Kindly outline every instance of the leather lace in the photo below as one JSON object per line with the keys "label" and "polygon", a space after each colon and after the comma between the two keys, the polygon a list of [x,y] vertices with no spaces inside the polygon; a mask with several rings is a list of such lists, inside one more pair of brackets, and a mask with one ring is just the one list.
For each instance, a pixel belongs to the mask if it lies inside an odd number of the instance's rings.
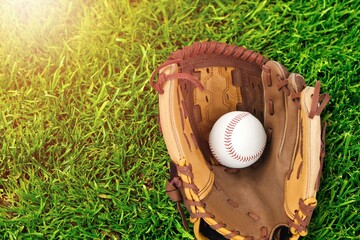
{"label": "leather lace", "polygon": [[[163,86],[164,82],[175,79],[180,79],[188,81],[203,90],[204,88],[198,79],[193,75],[181,72],[165,75],[167,74],[160,73],[161,69],[173,64],[177,64],[180,68],[183,64],[183,61],[187,59],[191,58],[197,55],[220,55],[228,57],[240,58],[249,62],[253,62],[261,66],[266,60],[262,55],[251,50],[248,50],[244,48],[233,45],[227,45],[226,43],[210,42],[197,42],[189,46],[183,48],[183,49],[173,52],[168,59],[153,72],[150,79],[150,85],[160,94],[164,93]],[[157,75],[159,75],[157,82],[155,84],[154,80]]]}
{"label": "leather lace", "polygon": [[[320,88],[321,84],[318,80],[315,85],[314,94],[313,92],[312,98],[312,102],[310,110],[308,117],[312,119],[313,119],[315,115],[319,116],[324,109],[325,107],[328,103],[330,99],[330,95],[328,93],[320,94]],[[300,110],[301,108],[300,102],[301,92],[291,92],[288,87],[289,82],[288,79],[282,79],[279,77],[280,82],[276,85],[279,91],[283,91],[286,95],[291,97],[291,99],[296,105]],[[270,106],[270,113],[273,112],[273,111]]]}
{"label": "leather lace", "polygon": [[[316,206],[312,206],[308,205],[301,199],[299,199],[299,211],[298,209],[295,213],[294,219],[298,222],[296,223],[293,221],[289,221],[289,226],[294,228],[298,233],[303,233],[307,231],[307,227],[309,223],[314,210]],[[301,217],[301,215],[305,216],[306,217]],[[300,216],[300,212],[301,210],[301,214]]]}
{"label": "leather lace", "polygon": [[320,94],[320,81],[317,81],[315,87],[314,93],[312,97],[313,99],[313,100],[309,114],[309,118],[313,119],[315,115],[320,115],[323,110],[329,101],[330,100],[330,96],[328,93],[322,94]]}
{"label": "leather lace", "polygon": [[[180,204],[182,200],[186,206],[188,206],[191,210],[190,206],[205,208],[206,204],[201,201],[194,201],[186,198],[181,195],[181,189],[185,189],[185,188],[193,190],[197,195],[198,190],[197,186],[193,182],[193,178],[192,167],[190,163],[189,165],[185,166],[176,166],[177,170],[179,174],[187,176],[191,178],[191,183],[186,183],[182,181],[180,177],[176,176],[172,178],[172,180],[167,183],[167,193],[172,200],[177,203],[177,208],[179,212],[184,226],[187,231],[188,225],[186,221],[185,216],[183,209]],[[215,215],[207,211],[203,212],[195,211],[189,211],[192,218],[196,219],[199,218],[209,218],[216,219]],[[212,229],[217,230],[221,228],[226,228],[226,224],[219,221],[215,221],[218,223],[213,225],[209,225]],[[223,237],[227,238],[231,238],[236,236],[241,233],[238,231],[229,231],[231,232]],[[253,239],[248,237],[244,239]]]}

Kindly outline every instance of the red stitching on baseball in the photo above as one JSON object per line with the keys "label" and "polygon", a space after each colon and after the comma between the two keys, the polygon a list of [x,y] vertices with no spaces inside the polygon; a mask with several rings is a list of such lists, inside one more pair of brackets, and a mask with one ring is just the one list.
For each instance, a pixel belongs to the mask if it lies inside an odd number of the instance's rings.
{"label": "red stitching on baseball", "polygon": [[248,113],[239,113],[238,115],[234,117],[226,127],[224,139],[225,139],[224,143],[226,147],[227,151],[231,157],[235,159],[235,160],[247,162],[253,159],[255,159],[259,157],[262,153],[265,147],[265,145],[262,147],[260,151],[253,155],[247,156],[242,156],[241,154],[237,153],[231,141],[233,133],[235,127],[242,119],[248,115],[250,114]]}
{"label": "red stitching on baseball", "polygon": [[211,144],[211,142],[209,142],[209,146],[211,151],[213,155],[216,159],[219,159],[217,155],[216,155],[214,150]]}

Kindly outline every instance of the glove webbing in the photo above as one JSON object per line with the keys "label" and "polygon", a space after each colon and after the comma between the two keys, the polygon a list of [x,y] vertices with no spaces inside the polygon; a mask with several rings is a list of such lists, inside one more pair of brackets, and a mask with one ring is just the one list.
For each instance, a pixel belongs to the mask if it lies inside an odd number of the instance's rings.
{"label": "glove webbing", "polygon": [[258,65],[261,65],[268,60],[258,53],[244,48],[233,45],[228,45],[224,43],[212,42],[197,42],[192,45],[172,53],[169,58],[154,71],[150,78],[150,84],[159,94],[163,93],[162,85],[165,81],[175,79],[177,78],[189,81],[201,89],[204,89],[198,79],[190,74],[182,73],[181,71],[178,73],[168,75],[160,74],[158,82],[154,83],[154,79],[157,74],[164,68],[172,64],[177,64],[181,68],[184,59],[188,59],[195,56],[200,55],[209,55],[214,54],[219,55],[230,56],[236,58],[240,58],[248,62],[252,62]]}

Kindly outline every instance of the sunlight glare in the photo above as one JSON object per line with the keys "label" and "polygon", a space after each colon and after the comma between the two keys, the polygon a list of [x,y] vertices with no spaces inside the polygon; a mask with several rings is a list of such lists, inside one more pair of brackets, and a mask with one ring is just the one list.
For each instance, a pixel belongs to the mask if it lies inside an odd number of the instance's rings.
{"label": "sunlight glare", "polygon": [[22,23],[26,24],[30,21],[37,20],[35,19],[42,20],[43,20],[47,18],[51,11],[51,7],[53,6],[56,1],[46,0],[6,0],[7,4],[7,10],[8,10],[7,14],[11,14],[16,19]]}

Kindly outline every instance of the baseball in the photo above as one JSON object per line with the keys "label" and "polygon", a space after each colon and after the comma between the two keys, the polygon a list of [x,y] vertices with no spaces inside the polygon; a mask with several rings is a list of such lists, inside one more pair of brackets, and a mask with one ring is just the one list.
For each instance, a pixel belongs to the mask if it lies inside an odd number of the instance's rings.
{"label": "baseball", "polygon": [[211,130],[209,137],[209,145],[212,153],[219,163],[230,168],[244,168],[250,166],[258,160],[264,151],[266,144],[266,134],[262,124],[259,120],[248,112],[240,111],[233,111],[222,116],[216,121]]}

